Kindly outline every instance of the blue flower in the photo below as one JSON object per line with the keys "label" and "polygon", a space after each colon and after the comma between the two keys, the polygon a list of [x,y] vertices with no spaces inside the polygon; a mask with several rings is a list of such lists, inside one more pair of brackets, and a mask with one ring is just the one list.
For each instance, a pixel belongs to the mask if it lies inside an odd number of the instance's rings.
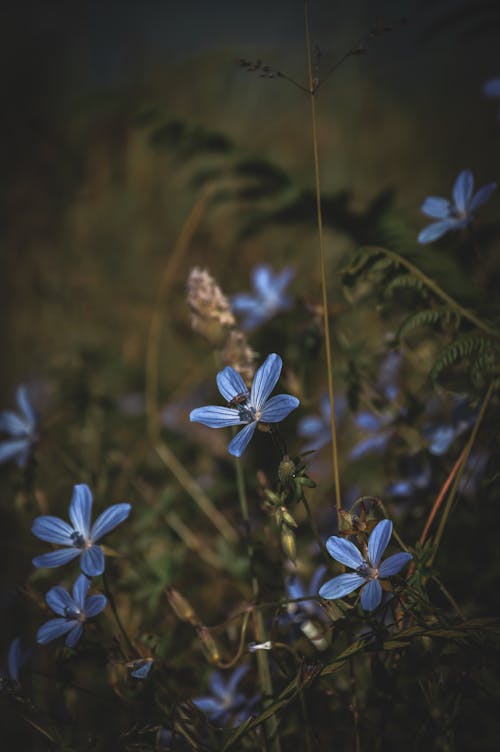
{"label": "blue flower", "polygon": [[102,574],[105,567],[103,550],[96,543],[104,535],[108,533],[127,518],[131,509],[131,505],[124,503],[114,505],[105,510],[91,527],[92,493],[86,484],[75,485],[69,509],[69,515],[72,525],[55,516],[42,516],[35,519],[32,528],[33,534],[42,540],[52,543],[59,544],[66,547],[36,557],[32,560],[35,567],[58,567],[81,555],[81,570],[90,577]]}
{"label": "blue flower", "polygon": [[282,420],[299,405],[299,399],[290,395],[278,395],[268,398],[279,378],[282,367],[282,361],[279,355],[273,353],[268,356],[262,366],[257,370],[249,393],[241,375],[231,367],[227,367],[218,373],[216,378],[219,391],[228,402],[228,407],[210,406],[193,409],[190,414],[190,420],[214,428],[241,425],[246,425],[232,440],[228,446],[229,453],[236,457],[240,457],[252,437],[258,423],[274,423]]}
{"label": "blue flower", "polygon": [[15,686],[19,684],[19,676],[20,670],[25,663],[29,656],[30,650],[22,652],[20,638],[15,638],[11,643],[9,648],[7,662],[7,672],[0,669],[0,690],[5,688],[10,689],[15,688]]}
{"label": "blue flower", "polygon": [[456,438],[469,429],[475,423],[477,416],[477,410],[472,407],[467,397],[455,397],[451,417],[441,421],[436,420],[424,425],[422,432],[423,437],[428,441],[428,451],[435,456],[441,456],[445,454]]}
{"label": "blue flower", "polygon": [[258,695],[249,700],[246,695],[237,689],[239,683],[248,670],[248,666],[244,665],[237,668],[226,681],[220,671],[214,671],[209,678],[209,685],[212,694],[192,699],[193,703],[215,723],[222,725],[238,726],[249,717],[253,706],[258,701]]}
{"label": "blue flower", "polygon": [[342,598],[361,586],[361,605],[366,610],[371,611],[377,608],[382,598],[382,588],[378,578],[384,578],[397,574],[412,557],[410,553],[402,552],[391,556],[381,563],[379,563],[392,535],[392,522],[388,520],[383,520],[375,526],[368,540],[368,555],[366,559],[353,543],[341,537],[333,536],[327,540],[326,545],[328,552],[334,559],[355,571],[335,577],[324,584],[319,591],[321,598],[330,599]]}
{"label": "blue flower", "polygon": [[33,446],[38,439],[37,432],[37,417],[28,399],[26,387],[20,384],[15,395],[20,412],[6,411],[0,413],[0,431],[11,437],[0,442],[0,463],[15,458],[19,467],[24,467],[29,459]]}
{"label": "blue flower", "polygon": [[[484,82],[482,90],[484,95],[490,98],[500,98],[500,77],[496,77],[488,80]],[[500,108],[497,115],[498,119],[500,119]]]}
{"label": "blue flower", "polygon": [[254,290],[254,294],[242,293],[235,295],[232,300],[232,311],[245,317],[241,326],[247,330],[253,329],[280,312],[289,309],[291,305],[291,298],[284,292],[295,273],[291,267],[287,267],[281,272],[274,275],[271,268],[265,264],[256,266],[252,273],[252,278]]}
{"label": "blue flower", "polygon": [[[325,650],[328,644],[323,635],[323,631],[319,628],[317,622],[326,622],[327,618],[324,611],[316,600],[306,600],[299,602],[292,602],[287,604],[287,612],[292,622],[298,625],[301,630],[318,650]],[[319,585],[326,571],[326,567],[322,565],[316,569],[307,588],[297,576],[291,577],[286,583],[286,591],[289,598],[293,600],[317,595]]]}
{"label": "blue flower", "polygon": [[497,186],[494,182],[484,185],[473,196],[474,180],[471,170],[463,170],[458,176],[454,184],[452,193],[453,203],[444,198],[431,196],[426,198],[421,207],[421,211],[428,216],[439,221],[432,223],[422,230],[418,237],[418,242],[422,244],[429,243],[441,237],[449,231],[461,229],[468,225],[473,219],[473,212],[487,201]]}
{"label": "blue flower", "polygon": [[[314,450],[318,450],[330,443],[331,439],[330,408],[329,397],[326,393],[320,400],[320,414],[307,415],[299,420],[297,428],[297,433],[310,441],[303,447],[305,452]],[[335,397],[335,420],[337,424],[341,420],[346,408],[346,399],[341,395]]]}
{"label": "blue flower", "polygon": [[81,637],[83,632],[83,626],[86,620],[99,614],[105,607],[107,603],[106,597],[101,594],[87,596],[90,580],[83,574],[78,577],[73,586],[72,596],[63,588],[58,586],[50,589],[46,595],[46,601],[52,610],[61,617],[49,621],[40,627],[35,638],[39,644],[45,644],[67,633],[65,644],[69,647],[74,647]]}
{"label": "blue flower", "polygon": [[138,660],[132,662],[128,664],[129,668],[133,669],[130,675],[135,678],[140,679],[146,679],[148,676],[153,664],[153,659],[150,657]]}

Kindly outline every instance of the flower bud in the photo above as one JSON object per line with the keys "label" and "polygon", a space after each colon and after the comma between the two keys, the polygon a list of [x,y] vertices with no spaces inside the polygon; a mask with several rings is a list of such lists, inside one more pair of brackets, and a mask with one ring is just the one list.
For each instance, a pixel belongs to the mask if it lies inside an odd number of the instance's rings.
{"label": "flower bud", "polygon": [[288,455],[285,455],[281,461],[278,468],[278,477],[280,482],[283,486],[287,486],[292,482],[295,477],[296,471],[296,466],[295,464]]}
{"label": "flower bud", "polygon": [[295,562],[296,558],[296,542],[295,535],[292,529],[285,525],[283,525],[281,531],[281,540],[283,551],[285,554],[291,561]]}
{"label": "flower bud", "polygon": [[199,626],[197,629],[198,636],[200,639],[203,650],[210,663],[218,663],[221,658],[220,653],[214,639],[207,628],[203,626]]}
{"label": "flower bud", "polygon": [[179,619],[194,624],[198,623],[198,619],[191,605],[177,590],[172,587],[166,588],[166,596],[169,602]]}

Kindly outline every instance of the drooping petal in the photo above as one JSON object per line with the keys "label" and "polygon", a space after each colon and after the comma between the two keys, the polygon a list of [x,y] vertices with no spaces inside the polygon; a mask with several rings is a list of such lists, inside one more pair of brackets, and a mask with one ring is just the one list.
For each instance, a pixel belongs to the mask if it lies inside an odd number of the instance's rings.
{"label": "drooping petal", "polygon": [[391,537],[393,525],[390,520],[385,519],[378,523],[373,530],[369,538],[368,545],[368,553],[370,562],[373,567],[378,567],[381,557],[387,546]]}
{"label": "drooping petal", "polygon": [[495,182],[491,182],[481,187],[474,196],[471,201],[469,206],[469,210],[471,213],[488,201],[493,191],[497,188],[497,184]]}
{"label": "drooping petal", "polygon": [[435,241],[451,230],[459,229],[462,225],[458,220],[452,218],[432,223],[422,230],[419,234],[417,239],[420,244],[426,244]]}
{"label": "drooping petal", "polygon": [[26,387],[24,385],[20,385],[17,390],[16,395],[16,399],[19,407],[30,429],[35,427],[37,420],[37,416],[30,403]]}
{"label": "drooping petal", "polygon": [[396,574],[412,559],[412,555],[406,552],[401,552],[391,556],[381,563],[379,567],[379,576],[383,578],[391,576]]}
{"label": "drooping petal", "polygon": [[73,598],[79,609],[82,611],[86,610],[85,606],[85,602],[90,584],[90,579],[82,573],[76,580],[73,586]]}
{"label": "drooping petal", "polygon": [[230,402],[235,396],[242,394],[248,394],[248,389],[242,377],[236,370],[230,367],[226,367],[217,374],[216,380],[219,391],[226,401]]}
{"label": "drooping petal", "polygon": [[319,590],[320,597],[327,599],[335,599],[344,597],[358,588],[366,582],[366,578],[354,573],[346,573],[333,578],[325,583]]}
{"label": "drooping petal", "polygon": [[49,590],[46,595],[46,601],[50,608],[57,614],[61,616],[67,616],[68,611],[75,611],[75,601],[64,588],[57,586]]}
{"label": "drooping petal", "polygon": [[8,674],[10,679],[17,682],[19,679],[19,672],[21,664],[22,654],[21,656],[20,638],[18,637],[13,640],[10,645],[8,655]]}
{"label": "drooping petal", "polygon": [[64,644],[68,647],[74,647],[81,637],[83,632],[83,624],[79,622],[69,622],[73,624],[73,629],[69,632]]}
{"label": "drooping petal", "polygon": [[196,408],[190,412],[190,422],[199,422],[211,428],[217,428],[243,424],[247,421],[242,421],[237,409],[220,406],[204,406],[206,407]]}
{"label": "drooping petal", "polygon": [[364,609],[368,611],[372,611],[376,609],[381,602],[382,594],[382,589],[380,583],[376,579],[368,582],[363,588],[361,592],[361,604]]}
{"label": "drooping petal", "polygon": [[108,533],[125,520],[129,516],[131,509],[131,505],[127,503],[122,503],[113,505],[102,512],[99,516],[91,529],[90,538],[94,543],[104,535]]}
{"label": "drooping petal", "polygon": [[70,631],[79,622],[62,618],[56,618],[58,619],[53,619],[47,622],[38,629],[36,637],[37,644],[45,644]]}
{"label": "drooping petal", "polygon": [[30,446],[28,439],[18,439],[16,440],[7,440],[0,443],[0,463],[14,458],[19,455],[20,457]]}
{"label": "drooping petal", "polygon": [[105,566],[104,554],[100,546],[96,545],[92,545],[92,546],[84,550],[81,557],[81,568],[85,575],[92,577],[100,575],[104,572]]}
{"label": "drooping petal", "polygon": [[254,407],[260,411],[278,381],[282,367],[282,361],[279,355],[272,353],[266,359],[262,365],[257,371],[254,378],[251,389],[251,402]]}
{"label": "drooping petal", "polygon": [[439,197],[430,196],[425,199],[421,206],[421,212],[432,218],[440,219],[444,219],[450,216],[451,212],[451,204],[449,200]]}
{"label": "drooping petal", "polygon": [[220,702],[209,696],[203,696],[205,697],[195,698],[192,700],[193,704],[197,706],[199,710],[205,713],[209,718],[213,719],[217,717],[220,713],[224,712]]}
{"label": "drooping petal", "polygon": [[452,193],[454,202],[457,210],[462,214],[466,214],[468,211],[468,205],[473,193],[474,181],[473,175],[470,170],[466,169],[459,174],[454,184]]}
{"label": "drooping petal", "polygon": [[253,422],[244,427],[232,440],[228,446],[228,452],[235,457],[240,457],[246,448],[254,433],[257,423]]}
{"label": "drooping petal", "polygon": [[78,557],[81,553],[81,549],[72,547],[54,551],[34,557],[32,560],[33,565],[38,568],[53,568],[61,566]]}
{"label": "drooping petal", "polygon": [[337,536],[331,536],[326,542],[326,547],[330,555],[339,562],[353,569],[357,569],[362,566],[366,566],[366,562],[358,548],[351,542]]}
{"label": "drooping petal", "polygon": [[288,416],[290,412],[298,407],[300,402],[296,397],[282,393],[271,398],[266,402],[261,414],[260,420],[264,422],[279,422]]}
{"label": "drooping petal", "polygon": [[107,604],[107,600],[105,596],[101,594],[96,594],[88,597],[85,603],[85,612],[86,618],[91,618],[99,614],[105,608]]}
{"label": "drooping petal", "polygon": [[8,410],[0,413],[0,430],[8,434],[13,437],[20,437],[24,436],[28,433],[29,429],[25,422],[13,411]]}
{"label": "drooping petal", "polygon": [[37,537],[42,540],[53,543],[70,546],[74,546],[74,541],[71,536],[75,531],[70,525],[58,517],[48,515],[42,516],[35,519],[32,526],[32,533]]}
{"label": "drooping petal", "polygon": [[80,533],[86,541],[89,537],[92,504],[92,494],[89,487],[85,484],[76,484],[74,488],[69,510],[69,516],[76,531]]}

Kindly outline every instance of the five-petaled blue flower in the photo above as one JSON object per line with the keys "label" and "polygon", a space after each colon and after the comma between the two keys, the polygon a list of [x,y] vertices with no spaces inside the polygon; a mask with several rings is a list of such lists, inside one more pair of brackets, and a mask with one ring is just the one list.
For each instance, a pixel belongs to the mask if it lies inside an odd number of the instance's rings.
{"label": "five-petaled blue flower", "polygon": [[212,694],[192,699],[193,703],[215,723],[226,726],[229,722],[233,727],[239,725],[249,717],[253,707],[258,699],[258,695],[250,699],[237,689],[239,683],[248,670],[248,666],[244,665],[237,668],[226,682],[221,672],[215,671],[209,676],[209,684]]}
{"label": "five-petaled blue flower", "polygon": [[287,267],[275,275],[267,264],[256,266],[252,273],[252,280],[255,294],[243,293],[235,295],[232,299],[232,310],[236,313],[245,316],[241,326],[247,330],[255,328],[278,313],[289,309],[292,301],[285,291],[295,272],[291,267]]}
{"label": "five-petaled blue flower", "polygon": [[6,411],[0,413],[0,431],[5,433],[10,437],[0,442],[0,463],[15,458],[19,467],[24,467],[29,459],[33,446],[38,439],[37,432],[37,416],[28,399],[26,387],[20,384],[15,395],[20,412]]}
{"label": "five-petaled blue flower", "polygon": [[382,588],[378,579],[385,578],[397,574],[408,561],[412,558],[411,554],[404,552],[394,554],[380,564],[380,560],[389,542],[392,532],[392,522],[388,520],[383,520],[376,525],[371,534],[368,541],[368,555],[366,559],[353,543],[341,537],[333,536],[327,540],[326,545],[328,552],[334,559],[356,571],[337,576],[325,583],[319,590],[319,594],[322,598],[329,599],[342,598],[361,586],[361,605],[366,610],[371,611],[377,608],[381,601],[382,595]]}
{"label": "five-petaled blue flower", "polygon": [[67,547],[35,557],[32,564],[37,567],[58,567],[81,555],[81,570],[90,577],[102,574],[105,568],[103,551],[97,542],[102,536],[108,533],[127,518],[131,509],[131,505],[126,503],[116,504],[105,510],[91,527],[92,493],[86,484],[75,485],[69,509],[69,515],[72,525],[55,516],[42,516],[35,519],[32,528],[33,534],[42,540]]}
{"label": "five-petaled blue flower", "polygon": [[473,196],[474,182],[473,173],[469,170],[463,170],[458,176],[454,184],[452,194],[453,202],[444,198],[431,196],[426,198],[421,207],[421,211],[428,216],[439,221],[432,223],[422,230],[418,237],[418,242],[422,244],[429,243],[441,237],[449,231],[461,229],[468,225],[473,219],[473,212],[485,203],[496,188],[496,183],[492,182],[482,186]]}
{"label": "five-petaled blue flower", "polygon": [[295,397],[285,394],[269,397],[279,378],[282,367],[282,361],[279,355],[273,353],[268,356],[263,364],[257,371],[249,392],[240,374],[230,367],[225,368],[217,374],[217,383],[220,393],[228,402],[228,406],[208,406],[191,410],[190,420],[214,428],[241,425],[246,425],[232,440],[228,446],[229,453],[239,458],[252,437],[258,423],[276,423],[282,420],[299,405],[299,400]]}
{"label": "five-petaled blue flower", "polygon": [[46,595],[46,602],[54,612],[61,617],[47,622],[38,629],[36,639],[39,644],[45,644],[67,633],[65,645],[73,648],[82,635],[84,622],[88,619],[96,616],[104,609],[107,603],[106,597],[101,594],[87,596],[90,580],[83,574],[78,577],[73,586],[72,596],[63,588],[59,586],[51,588]]}
{"label": "five-petaled blue flower", "polygon": [[[490,98],[496,98],[500,99],[500,77],[496,77],[488,80],[484,82],[482,91],[484,95]],[[500,121],[500,108],[497,113],[497,117]]]}

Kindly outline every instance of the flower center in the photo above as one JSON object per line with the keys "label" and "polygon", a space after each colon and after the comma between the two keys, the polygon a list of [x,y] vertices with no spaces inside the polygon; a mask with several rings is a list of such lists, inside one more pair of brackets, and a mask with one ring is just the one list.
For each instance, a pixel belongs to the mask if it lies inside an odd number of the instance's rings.
{"label": "flower center", "polygon": [[358,573],[362,576],[370,580],[378,579],[379,575],[379,571],[378,568],[372,567],[368,564],[364,564],[357,569]]}
{"label": "flower center", "polygon": [[72,620],[76,620],[82,622],[84,621],[84,613],[77,607],[70,606],[66,606],[64,610],[64,615],[66,619]]}
{"label": "flower center", "polygon": [[256,411],[255,407],[251,405],[248,401],[237,405],[236,407],[239,413],[240,419],[248,423],[254,422],[254,421],[259,419],[260,415],[260,412]]}
{"label": "flower center", "polygon": [[82,548],[82,549],[86,547],[86,542],[84,537],[80,532],[76,531],[74,531],[70,536],[76,548]]}

